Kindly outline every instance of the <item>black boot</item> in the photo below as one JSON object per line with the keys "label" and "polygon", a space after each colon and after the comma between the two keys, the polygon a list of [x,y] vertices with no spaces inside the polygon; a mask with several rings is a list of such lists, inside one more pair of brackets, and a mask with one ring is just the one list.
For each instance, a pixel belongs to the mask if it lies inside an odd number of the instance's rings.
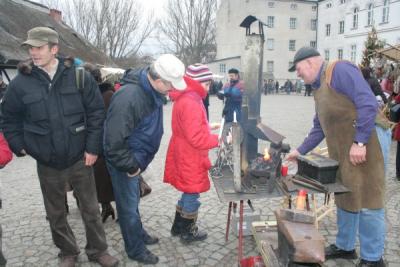
{"label": "black boot", "polygon": [[181,214],[182,208],[178,206],[176,208],[175,218],[172,226],[171,231],[172,236],[176,236],[181,234],[182,230],[182,219]]}
{"label": "black boot", "polygon": [[197,215],[193,218],[187,218],[181,217],[182,227],[182,231],[180,237],[181,242],[186,243],[191,243],[195,241],[202,241],[206,239],[207,237],[207,232],[198,229],[198,227],[196,224]]}
{"label": "black boot", "polygon": [[109,202],[107,203],[102,203],[102,213],[101,211],[102,222],[105,223],[105,222],[110,215],[114,221],[115,217],[115,213],[113,208]]}

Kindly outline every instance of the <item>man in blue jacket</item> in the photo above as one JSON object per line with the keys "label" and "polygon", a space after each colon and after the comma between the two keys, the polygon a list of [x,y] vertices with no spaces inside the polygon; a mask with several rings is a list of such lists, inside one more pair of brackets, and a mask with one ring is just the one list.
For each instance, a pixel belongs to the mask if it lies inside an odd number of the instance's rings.
{"label": "man in blue jacket", "polygon": [[113,96],[106,118],[104,133],[104,153],[111,176],[121,231],[125,242],[125,249],[129,258],[147,264],[154,264],[158,263],[158,257],[145,247],[158,242],[158,238],[150,236],[143,227],[138,209],[140,197],[139,176],[147,167],[153,159],[159,148],[163,132],[163,95],[168,93],[173,88],[184,90],[187,86],[183,78],[185,71],[184,64],[173,55],[166,54],[160,56],[149,68],[137,70],[127,70],[121,82],[122,86]]}

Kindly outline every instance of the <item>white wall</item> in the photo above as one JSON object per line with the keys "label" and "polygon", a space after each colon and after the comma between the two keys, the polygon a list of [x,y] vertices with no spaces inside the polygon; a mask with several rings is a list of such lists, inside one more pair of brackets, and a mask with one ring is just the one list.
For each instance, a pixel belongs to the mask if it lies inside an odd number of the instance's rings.
{"label": "white wall", "polygon": [[[357,48],[356,55],[356,59],[355,63],[359,64],[362,59],[362,54],[365,46],[364,43],[372,27],[367,25],[367,20],[368,12],[367,8],[370,3],[374,3],[374,25],[377,30],[378,38],[392,45],[400,43],[400,0],[391,0],[389,6],[389,15],[387,23],[382,23],[383,0],[347,0],[345,4],[339,5],[340,0],[326,0],[319,3],[318,22],[319,20],[318,31],[318,50],[323,54],[326,49],[330,50],[331,59],[337,59],[337,49],[344,48],[344,59],[351,60],[351,46],[355,44]],[[359,7],[358,24],[358,28],[354,30],[352,26],[353,18],[353,8]],[[337,35],[339,22],[344,17],[345,19],[345,33],[341,35]],[[335,34],[330,37],[325,37],[325,24],[332,23],[331,33]],[[327,3],[332,3],[332,8],[328,9],[326,7]]]}

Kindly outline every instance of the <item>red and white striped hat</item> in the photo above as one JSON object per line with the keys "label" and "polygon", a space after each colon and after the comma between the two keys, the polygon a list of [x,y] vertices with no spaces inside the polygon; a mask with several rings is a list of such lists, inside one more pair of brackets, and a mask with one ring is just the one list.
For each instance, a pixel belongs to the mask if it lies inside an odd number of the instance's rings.
{"label": "red and white striped hat", "polygon": [[203,82],[208,81],[213,79],[213,74],[210,70],[208,66],[203,64],[197,63],[196,64],[190,65],[187,67],[186,71],[186,75],[194,80],[198,81],[199,82]]}

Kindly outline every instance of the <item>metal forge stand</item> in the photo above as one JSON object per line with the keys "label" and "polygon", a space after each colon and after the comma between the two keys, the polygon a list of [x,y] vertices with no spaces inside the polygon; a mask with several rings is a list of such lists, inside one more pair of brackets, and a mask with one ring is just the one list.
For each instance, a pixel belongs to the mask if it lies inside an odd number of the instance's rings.
{"label": "metal forge stand", "polygon": [[[233,122],[231,127],[232,143],[224,142],[218,153],[218,158],[216,162],[214,170],[212,170],[213,181],[219,198],[222,202],[229,202],[229,206],[226,235],[226,240],[228,240],[229,229],[232,207],[235,201],[240,201],[239,212],[239,239],[238,254],[239,266],[243,253],[242,249],[243,235],[243,210],[244,200],[277,197],[282,195],[276,187],[276,179],[280,177],[281,173],[282,153],[287,153],[290,149],[289,145],[282,143],[284,137],[267,126],[261,123],[260,110],[262,85],[264,38],[263,23],[253,16],[247,16],[240,26],[246,28],[246,44],[241,58],[241,62],[243,74],[243,79],[245,83],[245,94],[243,98],[242,109],[242,117],[240,122]],[[269,162],[265,168],[259,168],[257,161],[263,156],[258,153],[258,139],[266,140],[271,142],[269,150],[270,157]],[[250,33],[250,25],[257,20],[260,34]]]}

